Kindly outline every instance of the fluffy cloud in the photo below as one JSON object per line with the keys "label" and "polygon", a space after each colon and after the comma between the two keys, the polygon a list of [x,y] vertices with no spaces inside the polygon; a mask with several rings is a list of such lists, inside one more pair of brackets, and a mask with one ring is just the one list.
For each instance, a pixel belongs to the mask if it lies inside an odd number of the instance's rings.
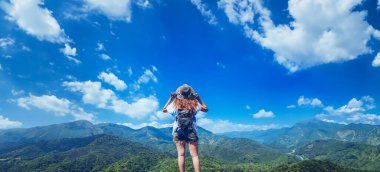
{"label": "fluffy cloud", "polygon": [[93,115],[95,114],[89,113],[83,110],[84,109],[79,107],[71,111],[72,116],[76,119],[74,120],[81,120],[94,121],[96,117]]}
{"label": "fluffy cloud", "polygon": [[52,112],[57,115],[62,116],[66,116],[64,115],[70,112],[70,109],[71,103],[69,100],[65,99],[60,99],[53,95],[34,96],[35,95],[30,94],[29,97],[18,98],[17,100],[17,104],[21,107],[26,108],[24,109],[29,109],[32,107],[47,111],[48,112]]}
{"label": "fluffy cloud", "polygon": [[247,104],[245,108],[248,110],[250,110],[252,108],[248,105]]}
{"label": "fluffy cloud", "polygon": [[235,123],[231,122],[228,120],[214,120],[207,118],[201,118],[197,120],[197,125],[202,127],[213,132],[214,133],[220,133],[234,131],[245,131],[262,130],[266,130],[276,128],[278,128],[278,126],[273,124],[267,125],[251,125]]}
{"label": "fluffy cloud", "polygon": [[[380,67],[380,52],[378,53],[377,54],[375,58],[372,63],[372,66],[375,67]],[[379,1],[380,3],[380,0]]]}
{"label": "fluffy cloud", "polygon": [[18,91],[14,89],[12,89],[11,92],[12,95],[15,96],[21,95],[25,93],[23,90],[20,90]]}
{"label": "fluffy cloud", "polygon": [[325,108],[323,113],[317,115],[316,117],[322,120],[327,121],[334,121],[338,123],[348,123],[353,122],[360,123],[375,124],[379,124],[380,122],[380,116],[372,113],[368,113],[368,111],[376,108],[375,103],[373,98],[369,96],[365,96],[360,99],[353,98],[346,104],[336,109],[332,106],[328,106]]}
{"label": "fluffy cloud", "polygon": [[65,47],[60,49],[61,52],[71,61],[76,62],[74,63],[79,64],[82,62],[80,61],[74,57],[78,55],[77,54],[76,52],[77,52],[75,47],[73,48],[67,43],[63,44],[65,45]]}
{"label": "fluffy cloud", "polygon": [[306,106],[319,107],[323,107],[322,101],[317,98],[305,98],[304,96],[300,96],[297,102],[299,106]]}
{"label": "fluffy cloud", "polygon": [[68,100],[63,98],[58,98],[54,95],[49,95],[35,96],[31,94],[27,97],[18,98],[16,101],[18,105],[19,106],[26,109],[36,108],[47,112],[51,112],[58,116],[65,116],[68,114],[72,115],[75,119],[76,120],[84,120],[93,121],[95,120],[95,116],[91,113],[85,112],[82,108],[75,105]]}
{"label": "fluffy cloud", "polygon": [[[148,69],[147,68],[144,72],[133,85],[133,88],[136,90],[140,89],[140,85],[143,84],[145,84],[151,81],[156,82],[157,84],[158,80],[156,76],[155,76],[153,72],[156,72],[158,69],[154,66],[152,66],[152,70]],[[132,69],[131,72],[132,74]]]}
{"label": "fluffy cloud", "polygon": [[14,39],[10,38],[0,38],[0,48],[4,48],[4,49],[8,47],[9,46],[13,45],[15,43]]}
{"label": "fluffy cloud", "polygon": [[209,8],[208,10],[208,8],[204,3],[203,4],[201,0],[191,0],[192,4],[196,6],[199,11],[201,12],[202,16],[203,16],[207,19],[208,23],[212,25],[216,25],[217,24],[217,20],[215,16]]}
{"label": "fluffy cloud", "polygon": [[137,6],[140,6],[138,7],[145,9],[153,7],[152,6],[152,4],[147,0],[138,0],[135,2]]}
{"label": "fluffy cloud", "polygon": [[146,69],[143,75],[141,76],[140,77],[137,81],[138,84],[144,84],[150,82],[148,81],[158,82],[158,79],[157,78],[150,69]]}
{"label": "fluffy cloud", "polygon": [[274,113],[271,111],[266,111],[263,109],[260,110],[260,111],[252,115],[254,118],[272,118],[274,117]]}
{"label": "fluffy cloud", "polygon": [[101,51],[105,50],[105,47],[103,43],[97,43],[97,46],[96,51]]}
{"label": "fluffy cloud", "polygon": [[106,83],[107,83],[113,86],[118,90],[121,91],[126,89],[127,87],[127,86],[124,81],[121,80],[116,76],[112,73],[108,73],[102,72],[98,77],[98,78]]}
{"label": "fluffy cloud", "polygon": [[132,118],[141,119],[152,113],[156,111],[158,107],[158,101],[156,97],[152,96],[141,98],[136,99],[131,103],[118,98],[112,90],[102,88],[101,83],[99,82],[87,81],[83,82],[76,81],[72,82],[64,82],[63,85],[69,90],[73,92],[79,92],[83,94],[82,98],[83,102],[87,104],[91,104],[103,109],[108,109],[112,110],[116,113],[127,115]]}
{"label": "fluffy cloud", "polygon": [[147,115],[152,113],[156,111],[158,107],[158,101],[156,97],[152,96],[149,97],[145,98],[141,98],[131,103],[127,102],[123,100],[114,100],[113,99],[112,104],[109,108],[120,114],[125,114],[131,117],[140,119],[145,117]]}
{"label": "fluffy cloud", "polygon": [[247,0],[220,0],[218,3],[218,7],[223,9],[227,16],[230,22],[234,24],[241,24],[243,25],[247,23],[253,23],[254,21],[254,14],[255,14],[254,10],[253,1]]}
{"label": "fluffy cloud", "polygon": [[131,6],[131,0],[106,0],[108,1],[100,0],[85,0],[86,6],[86,8],[90,11],[95,11],[106,16],[111,20],[119,20],[129,22],[131,22],[132,13]]}
{"label": "fluffy cloud", "polygon": [[95,105],[100,108],[104,108],[110,105],[111,101],[111,100],[116,99],[116,96],[112,90],[107,89],[103,89],[100,82],[84,81],[86,82],[73,81],[75,82],[64,82],[63,85],[71,91],[74,92],[81,92],[83,95],[82,99],[84,103],[89,104]]}
{"label": "fluffy cloud", "polygon": [[[322,64],[342,62],[354,59],[361,55],[370,53],[371,49],[367,47],[367,43],[370,39],[375,30],[365,20],[367,12],[358,10],[353,11],[354,6],[361,4],[362,0],[348,0],[325,1],[303,0],[289,0],[289,13],[293,20],[290,24],[283,24],[275,26],[270,17],[270,11],[263,6],[261,0],[252,1],[248,0],[220,0],[218,3],[220,8],[223,8],[231,23],[242,25],[246,35],[264,47],[275,51],[275,60],[292,72]],[[260,29],[252,29],[254,18],[258,18]]]}
{"label": "fluffy cloud", "polygon": [[5,117],[1,115],[0,116],[0,129],[4,129],[11,128],[19,127],[23,124],[21,122],[17,121],[12,121]]}
{"label": "fluffy cloud", "polygon": [[11,0],[10,3],[5,2],[1,2],[1,6],[5,11],[9,20],[16,22],[19,27],[26,32],[31,35],[36,37],[40,40],[45,40],[58,43],[63,43],[67,41],[67,39],[63,30],[58,23],[56,19],[52,16],[52,12],[45,8],[41,7],[45,3],[41,0]]}
{"label": "fluffy cloud", "polygon": [[76,48],[71,48],[68,42],[70,42],[64,31],[59,24],[52,14],[52,11],[42,7],[44,5],[44,1],[40,0],[10,0],[10,3],[2,1],[0,4],[1,8],[7,13],[7,17],[10,21],[14,21],[18,26],[28,34],[33,36],[40,40],[47,41],[54,43],[65,43],[65,48],[59,49],[69,60],[73,61],[77,64],[81,62],[73,56],[76,56]]}
{"label": "fluffy cloud", "polygon": [[102,53],[104,54],[100,54],[99,57],[104,60],[111,60],[111,57],[109,55]]}

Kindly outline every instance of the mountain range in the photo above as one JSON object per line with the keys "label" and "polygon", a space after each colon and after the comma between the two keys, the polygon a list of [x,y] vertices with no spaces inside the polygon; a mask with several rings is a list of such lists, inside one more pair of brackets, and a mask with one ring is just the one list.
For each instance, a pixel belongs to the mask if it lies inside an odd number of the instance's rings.
{"label": "mountain range", "polygon": [[356,124],[350,124],[346,125],[334,123],[325,122],[313,119],[312,120],[308,120],[297,123],[291,127],[287,127],[278,129],[272,129],[264,131],[233,132],[223,133],[223,135],[235,138],[247,138],[261,142],[283,151],[288,152],[293,150],[303,145],[316,140],[328,140],[332,139],[342,141],[354,142],[358,142],[371,145],[380,145],[380,125]]}
{"label": "mountain range", "polygon": [[[0,130],[0,171],[161,171],[176,171],[176,152],[171,133],[171,128],[163,128],[145,127],[138,129],[133,129],[122,125],[107,123],[93,124],[87,121],[75,121],[66,123],[27,128]],[[316,120],[309,120],[300,122],[291,127],[264,131],[240,132],[234,132],[219,134],[215,134],[202,128],[198,129],[200,140],[199,150],[204,171],[279,171],[285,171],[315,169],[325,169],[337,171],[378,170],[380,162],[379,153],[379,126],[362,124],[354,124],[344,125],[324,122]],[[187,167],[191,169],[191,162],[188,158]]]}

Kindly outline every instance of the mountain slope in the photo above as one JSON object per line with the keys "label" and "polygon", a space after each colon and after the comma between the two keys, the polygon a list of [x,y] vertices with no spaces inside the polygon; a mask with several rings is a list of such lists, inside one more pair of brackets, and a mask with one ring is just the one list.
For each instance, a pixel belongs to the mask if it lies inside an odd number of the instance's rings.
{"label": "mountain slope", "polygon": [[[28,129],[22,129],[4,130],[0,131],[0,153],[3,152],[18,149],[28,143],[34,143],[40,141],[50,141],[55,139],[88,137],[88,135],[103,134],[111,135],[128,139],[132,141],[137,142],[165,153],[169,153],[173,155],[177,153],[171,136],[172,128],[164,128],[160,129],[152,127],[145,127],[136,130],[125,126],[107,123],[93,125],[89,122],[85,121],[76,121],[74,122],[51,125],[43,127],[36,127]],[[230,138],[223,136],[216,135],[200,127],[198,129],[200,142],[199,150],[201,155],[213,157],[222,160],[234,162],[269,162],[287,161],[292,158],[279,152],[252,140],[237,138]],[[74,132],[78,130],[78,134]]]}
{"label": "mountain slope", "polygon": [[306,161],[302,161],[297,163],[291,164],[281,165],[270,170],[272,172],[363,172],[365,171],[351,169],[343,167],[334,163],[328,161],[320,160],[308,160]]}
{"label": "mountain slope", "polygon": [[317,120],[308,120],[297,123],[292,127],[262,131],[242,132],[238,132],[224,133],[224,135],[235,137],[242,137],[260,141],[269,145],[272,147],[280,149],[286,152],[293,150],[310,142],[317,140],[323,140],[334,139],[344,141],[357,142],[361,142],[372,145],[380,145],[380,126],[376,125],[360,124],[351,124],[345,125],[325,122]]}
{"label": "mountain slope", "polygon": [[128,140],[113,136],[105,135],[97,135],[95,136],[80,138],[55,140],[51,141],[43,141],[9,152],[0,155],[0,171],[100,171],[110,164],[125,158],[127,158],[141,154],[147,154],[156,157],[170,157],[152,149],[145,147],[138,143],[132,142]]}
{"label": "mountain slope", "polygon": [[357,143],[351,142],[345,142],[334,140],[319,140],[308,144],[296,150],[294,153],[308,159],[317,159],[328,160],[342,165],[346,167],[368,170],[376,170],[380,169],[380,146],[374,146]]}

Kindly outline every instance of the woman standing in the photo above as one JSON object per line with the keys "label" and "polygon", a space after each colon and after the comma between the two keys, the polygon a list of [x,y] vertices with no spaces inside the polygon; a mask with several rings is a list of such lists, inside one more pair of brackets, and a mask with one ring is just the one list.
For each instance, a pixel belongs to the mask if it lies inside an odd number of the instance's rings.
{"label": "woman standing", "polygon": [[168,107],[170,103],[174,100],[173,106],[169,111],[176,119],[173,125],[173,131],[172,133],[173,137],[173,141],[175,142],[178,154],[178,164],[180,172],[185,172],[185,147],[187,142],[191,154],[194,168],[196,172],[200,172],[201,170],[199,158],[198,153],[198,138],[196,122],[196,114],[200,111],[207,112],[208,110],[207,106],[203,102],[193,88],[186,84],[185,84],[177,88],[176,92],[172,94],[170,98],[164,107],[162,112],[168,112]]}

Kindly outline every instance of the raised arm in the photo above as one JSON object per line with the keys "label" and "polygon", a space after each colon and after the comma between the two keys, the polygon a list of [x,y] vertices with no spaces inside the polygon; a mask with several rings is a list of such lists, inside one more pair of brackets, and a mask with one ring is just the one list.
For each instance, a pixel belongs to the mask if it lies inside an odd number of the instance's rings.
{"label": "raised arm", "polygon": [[206,112],[208,112],[208,109],[205,103],[203,102],[198,94],[196,94],[196,98],[201,105],[201,111]]}
{"label": "raised arm", "polygon": [[169,112],[167,110],[167,106],[172,102],[175,97],[175,96],[176,95],[172,94],[167,102],[164,107],[162,111],[165,113]]}

